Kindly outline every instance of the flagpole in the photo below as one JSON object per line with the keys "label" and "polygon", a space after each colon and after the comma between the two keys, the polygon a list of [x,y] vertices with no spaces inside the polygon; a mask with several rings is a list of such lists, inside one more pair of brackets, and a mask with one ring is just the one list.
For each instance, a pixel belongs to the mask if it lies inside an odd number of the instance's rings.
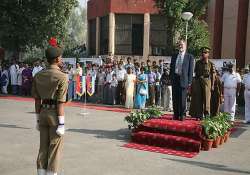
{"label": "flagpole", "polygon": [[79,114],[83,116],[88,115],[87,111],[86,110],[86,100],[87,92],[86,83],[87,85],[86,80],[86,76],[84,76],[85,78],[85,88],[84,99],[83,112],[82,112]]}

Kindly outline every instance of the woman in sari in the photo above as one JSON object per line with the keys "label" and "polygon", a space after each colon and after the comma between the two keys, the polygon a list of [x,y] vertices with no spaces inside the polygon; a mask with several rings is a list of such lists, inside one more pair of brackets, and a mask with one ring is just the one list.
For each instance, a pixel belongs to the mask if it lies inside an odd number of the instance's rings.
{"label": "woman in sari", "polygon": [[133,73],[132,75],[132,69],[130,66],[127,71],[127,74],[125,80],[126,97],[125,107],[130,109],[133,108],[134,104],[134,93],[135,85],[136,77]]}
{"label": "woman in sari", "polygon": [[147,76],[144,72],[144,68],[141,68],[140,71],[141,72],[138,76],[137,85],[137,89],[135,101],[135,108],[140,109],[144,109],[145,107],[146,101],[148,98],[148,87]]}

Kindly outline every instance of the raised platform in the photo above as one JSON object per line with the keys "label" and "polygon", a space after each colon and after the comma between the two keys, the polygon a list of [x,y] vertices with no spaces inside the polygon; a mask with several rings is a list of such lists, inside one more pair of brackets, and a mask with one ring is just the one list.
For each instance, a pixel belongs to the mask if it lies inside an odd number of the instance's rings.
{"label": "raised platform", "polygon": [[146,121],[136,129],[132,131],[131,136],[131,143],[125,144],[124,147],[142,150],[160,153],[173,155],[191,158],[195,156],[199,153],[202,148],[203,136],[201,122],[196,120],[192,118],[187,118],[183,121],[177,121],[172,119],[172,115],[165,115],[159,118]]}

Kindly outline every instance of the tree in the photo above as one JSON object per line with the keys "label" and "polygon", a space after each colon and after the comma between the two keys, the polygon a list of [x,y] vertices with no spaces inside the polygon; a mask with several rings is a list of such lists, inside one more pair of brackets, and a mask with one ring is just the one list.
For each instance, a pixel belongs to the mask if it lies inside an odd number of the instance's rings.
{"label": "tree", "polygon": [[[189,28],[192,29],[188,31],[188,51],[193,54],[196,58],[200,56],[200,51],[201,47],[209,47],[209,35],[207,23],[202,20],[200,20],[194,19],[196,20],[191,20],[189,24]],[[181,38],[185,38],[185,29],[184,24],[180,31],[181,35]]]}
{"label": "tree", "polygon": [[66,27],[67,29],[64,42],[64,48],[65,48],[64,52],[64,56],[69,57],[75,56],[77,57],[80,55],[75,52],[86,43],[87,33],[87,21],[86,17],[87,13],[86,7],[76,7],[72,12],[67,23]]}
{"label": "tree", "polygon": [[51,36],[58,38],[59,41],[61,41],[65,34],[66,28],[66,22],[70,14],[73,7],[77,5],[77,0],[35,0],[2,0],[0,4],[0,27],[1,25],[0,37],[1,45],[5,48],[14,51],[18,53],[24,51],[28,48],[36,47],[40,48],[45,46],[44,45],[48,40]]}
{"label": "tree", "polygon": [[[189,11],[193,13],[194,15],[190,23],[188,39],[189,43],[189,48],[191,51],[195,51],[195,53],[197,53],[199,48],[197,47],[201,45],[199,45],[195,44],[195,43],[198,38],[201,44],[201,40],[205,40],[202,43],[208,46],[209,41],[208,40],[209,36],[208,35],[208,31],[204,21],[200,20],[200,19],[205,13],[206,8],[209,1],[210,0],[155,0],[156,4],[156,5],[166,17],[167,19],[167,31],[168,35],[167,40],[167,46],[168,44],[167,53],[172,54],[174,50],[174,45],[175,38],[178,34],[183,33],[184,26],[183,27],[184,22],[181,18],[181,14],[185,11]],[[192,42],[194,44],[196,45],[191,45]]]}

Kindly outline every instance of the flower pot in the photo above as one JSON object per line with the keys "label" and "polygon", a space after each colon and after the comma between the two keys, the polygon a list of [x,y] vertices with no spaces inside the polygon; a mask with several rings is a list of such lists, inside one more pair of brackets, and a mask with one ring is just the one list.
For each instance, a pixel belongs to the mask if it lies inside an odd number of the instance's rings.
{"label": "flower pot", "polygon": [[230,136],[231,132],[232,131],[229,131],[225,134],[224,139],[224,143],[226,143]]}
{"label": "flower pot", "polygon": [[213,147],[214,148],[218,148],[220,141],[221,137],[219,135],[213,142],[212,148]]}
{"label": "flower pot", "polygon": [[224,143],[224,139],[225,135],[223,137],[222,135],[220,141],[219,145],[222,145]]}
{"label": "flower pot", "polygon": [[213,144],[213,140],[209,139],[205,139],[204,141],[203,139],[202,146],[202,150],[207,151],[211,150]]}

